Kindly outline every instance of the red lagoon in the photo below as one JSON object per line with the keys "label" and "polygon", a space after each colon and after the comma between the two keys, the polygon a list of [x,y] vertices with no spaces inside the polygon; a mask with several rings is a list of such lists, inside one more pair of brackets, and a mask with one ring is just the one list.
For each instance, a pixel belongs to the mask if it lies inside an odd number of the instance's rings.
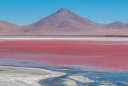
{"label": "red lagoon", "polygon": [[81,40],[77,41],[73,40],[72,41],[66,40],[27,40],[21,40],[19,41],[6,41],[0,42],[0,59],[3,60],[3,59],[8,60],[30,60],[46,62],[53,64],[66,65],[90,65],[109,68],[114,68],[122,70],[127,70],[128,68],[128,42],[126,41],[86,41]]}

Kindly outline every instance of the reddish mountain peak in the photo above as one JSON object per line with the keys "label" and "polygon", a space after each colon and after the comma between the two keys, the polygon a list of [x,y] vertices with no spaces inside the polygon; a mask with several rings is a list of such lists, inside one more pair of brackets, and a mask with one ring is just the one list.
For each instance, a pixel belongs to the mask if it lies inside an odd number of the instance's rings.
{"label": "reddish mountain peak", "polygon": [[65,8],[62,8],[57,12],[68,12],[70,11]]}
{"label": "reddish mountain peak", "polygon": [[[14,25],[16,24],[13,24],[7,21],[1,20],[0,19],[0,23],[3,24],[9,24]],[[17,26],[18,25],[16,25],[16,26]]]}
{"label": "reddish mountain peak", "polygon": [[70,11],[65,8],[62,8],[55,13],[53,14],[58,15],[62,17],[72,17],[70,16],[76,15],[76,14]]}
{"label": "reddish mountain peak", "polygon": [[0,19],[0,23],[9,23],[7,21],[1,20]]}
{"label": "reddish mountain peak", "polygon": [[128,24],[118,21],[117,22],[111,23],[107,25],[107,27],[112,28],[124,28],[128,27]]}
{"label": "reddish mountain peak", "polygon": [[65,8],[61,8],[60,10],[55,13],[56,14],[73,14],[73,13]]}
{"label": "reddish mountain peak", "polygon": [[[31,25],[38,27],[43,27],[41,26],[46,27],[46,26],[50,27],[54,27],[59,28],[57,27],[61,25],[60,24],[64,23],[65,27],[69,27],[72,23],[73,28],[75,25],[80,26],[81,25],[94,26],[98,24],[85,18],[79,16],[73,12],[70,11],[65,8],[62,8],[53,14],[37,22]],[[65,26],[65,22],[69,24],[67,24]]]}
{"label": "reddish mountain peak", "polygon": [[123,24],[121,25],[125,24],[127,24],[119,21],[116,22],[112,23],[115,24]]}
{"label": "reddish mountain peak", "polygon": [[19,26],[6,21],[2,20],[0,20],[0,29],[12,29],[19,28]]}

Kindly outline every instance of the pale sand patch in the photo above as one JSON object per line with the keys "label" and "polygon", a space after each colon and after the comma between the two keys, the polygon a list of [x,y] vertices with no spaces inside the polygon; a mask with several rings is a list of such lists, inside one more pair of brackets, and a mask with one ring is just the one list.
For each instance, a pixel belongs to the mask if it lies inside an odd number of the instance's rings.
{"label": "pale sand patch", "polygon": [[110,83],[101,83],[97,86],[117,86],[117,85]]}
{"label": "pale sand patch", "polygon": [[79,85],[75,82],[78,81],[82,83],[93,83],[94,81],[88,78],[83,76],[78,76],[80,75],[76,76],[78,75],[74,75],[67,77],[70,79],[62,79],[64,80],[63,84],[67,86],[77,86]]}
{"label": "pale sand patch", "polygon": [[[22,84],[22,86],[42,86],[38,83],[38,81],[49,78],[62,76],[66,74],[65,73],[59,72],[55,72],[47,70],[35,68],[26,68],[14,67],[10,67],[0,66],[0,81],[3,85],[4,86],[21,86],[20,84]],[[14,84],[14,82],[18,84],[20,85],[11,85],[9,84]],[[7,82],[9,83],[4,83]],[[1,84],[0,86],[2,86]]]}
{"label": "pale sand patch", "polygon": [[0,81],[0,86],[28,86],[26,85],[21,83],[10,81]]}
{"label": "pale sand patch", "polygon": [[68,79],[62,79],[64,80],[63,84],[67,86],[77,86],[77,84],[74,80]]}
{"label": "pale sand patch", "polygon": [[67,37],[69,38],[63,37],[0,37],[1,42],[2,41],[11,40],[75,40],[79,41],[83,40],[92,41],[128,41],[128,37]]}
{"label": "pale sand patch", "polygon": [[69,76],[69,78],[83,83],[93,83],[94,81],[86,77],[82,76],[72,75],[73,76]]}

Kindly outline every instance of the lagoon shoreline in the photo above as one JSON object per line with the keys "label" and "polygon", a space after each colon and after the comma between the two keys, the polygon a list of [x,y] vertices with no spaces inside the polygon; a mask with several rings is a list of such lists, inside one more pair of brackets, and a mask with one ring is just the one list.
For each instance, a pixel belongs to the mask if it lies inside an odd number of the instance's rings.
{"label": "lagoon shoreline", "polygon": [[49,78],[58,77],[65,75],[65,73],[59,72],[55,72],[43,69],[36,68],[32,68],[18,67],[1,66],[0,66],[0,83],[1,81],[0,86],[2,85],[5,86],[42,86],[38,83],[41,79],[42,80]]}

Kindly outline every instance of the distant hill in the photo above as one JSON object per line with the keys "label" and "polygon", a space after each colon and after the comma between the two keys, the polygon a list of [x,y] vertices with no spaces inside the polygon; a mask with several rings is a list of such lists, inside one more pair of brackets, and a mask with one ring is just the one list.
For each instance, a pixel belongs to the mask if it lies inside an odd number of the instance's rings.
{"label": "distant hill", "polygon": [[127,24],[120,22],[116,22],[105,25],[106,24],[99,24],[90,20],[87,19],[79,16],[76,14],[64,8],[61,9],[55,13],[41,20],[29,25],[25,26],[19,26],[12,24],[8,22],[2,21],[0,21],[0,35],[128,35],[128,24]]}
{"label": "distant hill", "polygon": [[18,29],[21,27],[14,24],[10,23],[6,21],[0,20],[0,35],[12,35],[16,33],[18,33]]}

